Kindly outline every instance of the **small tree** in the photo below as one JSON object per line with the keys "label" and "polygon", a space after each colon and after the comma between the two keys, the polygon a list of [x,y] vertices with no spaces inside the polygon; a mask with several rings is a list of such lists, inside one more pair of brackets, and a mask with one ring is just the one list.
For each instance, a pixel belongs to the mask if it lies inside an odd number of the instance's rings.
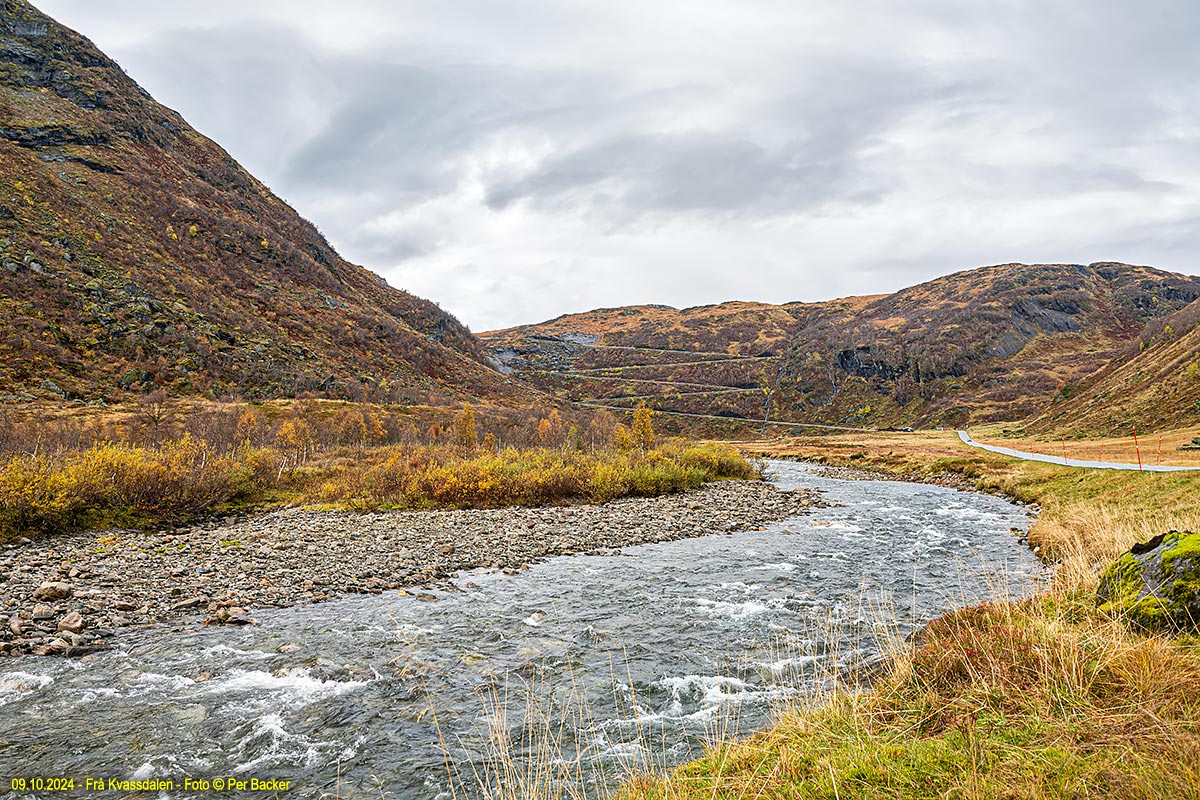
{"label": "small tree", "polygon": [[313,440],[312,428],[302,419],[292,418],[284,421],[276,433],[275,440],[276,446],[284,452],[284,458],[281,462],[279,473],[280,478],[286,469],[295,469],[307,461],[312,452]]}
{"label": "small tree", "polygon": [[169,429],[174,421],[175,410],[171,401],[165,390],[159,388],[139,399],[135,413],[135,421],[148,433],[151,445],[157,448],[162,439],[169,435]]}
{"label": "small tree", "polygon": [[260,435],[261,425],[260,419],[252,408],[247,408],[238,420],[235,433],[236,443],[240,445],[249,445],[257,443]]}
{"label": "small tree", "polygon": [[634,436],[626,426],[622,424],[616,424],[614,431],[614,441],[617,447],[622,450],[627,450],[632,449],[635,445]]}
{"label": "small tree", "polygon": [[655,438],[652,421],[653,411],[643,402],[633,411],[632,435],[634,441],[643,451],[653,446]]}
{"label": "small tree", "polygon": [[478,442],[474,413],[470,403],[464,403],[463,408],[455,419],[454,434],[456,444],[470,450],[474,450]]}

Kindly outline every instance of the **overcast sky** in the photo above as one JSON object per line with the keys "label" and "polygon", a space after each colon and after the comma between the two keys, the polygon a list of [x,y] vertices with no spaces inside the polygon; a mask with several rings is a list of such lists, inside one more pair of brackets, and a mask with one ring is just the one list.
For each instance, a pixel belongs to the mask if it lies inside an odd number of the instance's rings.
{"label": "overcast sky", "polygon": [[683,306],[737,299],[783,302],[889,291],[959,269],[1008,262],[1124,260],[1196,275],[1200,240],[1200,7],[1189,0],[855,0],[524,0],[205,0],[34,0],[41,9],[91,38],[158,99],[179,111],[321,228],[343,255],[380,273],[394,285],[435,300],[478,331],[599,307],[645,302]]}

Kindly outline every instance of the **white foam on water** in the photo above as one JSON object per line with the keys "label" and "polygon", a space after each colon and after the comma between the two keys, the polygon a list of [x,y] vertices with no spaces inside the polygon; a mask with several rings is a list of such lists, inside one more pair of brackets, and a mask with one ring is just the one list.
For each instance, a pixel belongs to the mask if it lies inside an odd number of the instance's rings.
{"label": "white foam on water", "polygon": [[439,632],[443,627],[442,625],[424,626],[408,622],[397,622],[396,630],[404,637],[412,637],[433,635]]}
{"label": "white foam on water", "polygon": [[[778,563],[769,563],[757,566],[755,569],[760,570],[769,570],[790,573],[795,571],[799,567],[796,564],[787,562],[780,562]],[[798,560],[803,559],[802,555]]]}
{"label": "white foam on water", "polygon": [[723,601],[716,601],[703,598],[695,598],[691,601],[700,609],[713,616],[725,616],[737,620],[743,620],[767,612],[769,606],[753,601],[747,601],[739,603]]}
{"label": "white foam on water", "polygon": [[823,657],[817,656],[802,656],[798,657],[786,658],[774,662],[766,663],[760,662],[759,665],[765,668],[775,675],[778,675],[791,669],[800,668],[821,661]]}
{"label": "white foam on water", "polygon": [[597,754],[596,759],[620,760],[641,759],[647,758],[651,752],[643,745],[637,742],[620,742],[606,747]]}
{"label": "white foam on water", "polygon": [[53,683],[54,679],[47,675],[40,675],[19,671],[0,674],[0,706],[37,692]]}
{"label": "white foam on water", "polygon": [[259,670],[236,669],[219,678],[215,678],[204,685],[204,695],[227,695],[237,693],[257,694],[268,691],[274,695],[272,703],[277,705],[279,700],[286,699],[292,707],[300,707],[322,699],[343,695],[366,685],[367,681],[349,680],[345,681],[323,680],[312,676],[307,668],[297,667],[274,674]]}
{"label": "white foam on water", "polygon": [[708,705],[718,705],[744,696],[748,686],[743,680],[729,676],[709,676],[692,674],[683,676],[669,676],[658,681],[656,685],[669,690],[673,699],[673,704],[679,704],[679,713],[682,713],[682,702],[686,699],[699,696],[700,701]]}
{"label": "white foam on water", "polygon": [[142,672],[136,678],[134,683],[148,690],[154,690],[177,691],[191,686],[196,683],[194,679],[179,675],[171,675],[149,672]]}
{"label": "white foam on water", "polygon": [[88,688],[80,692],[76,705],[89,706],[97,700],[104,698],[110,699],[122,696],[119,691],[110,687]]}
{"label": "white foam on water", "polygon": [[273,657],[276,653],[259,650],[243,650],[224,644],[218,644],[204,648],[200,653],[204,655],[233,655],[258,659],[264,659]]}
{"label": "white foam on water", "polygon": [[176,757],[169,754],[155,755],[145,762],[130,774],[129,780],[136,781],[143,781],[165,776],[175,772],[174,768],[177,763]]}
{"label": "white foam on water", "polygon": [[[249,723],[249,730],[235,747],[237,759],[248,759],[235,766],[233,772],[246,773],[263,767],[281,764],[294,765],[299,763],[306,767],[313,767],[322,760],[320,748],[305,737],[287,731],[281,716],[268,712]],[[248,757],[257,750],[257,756]]]}

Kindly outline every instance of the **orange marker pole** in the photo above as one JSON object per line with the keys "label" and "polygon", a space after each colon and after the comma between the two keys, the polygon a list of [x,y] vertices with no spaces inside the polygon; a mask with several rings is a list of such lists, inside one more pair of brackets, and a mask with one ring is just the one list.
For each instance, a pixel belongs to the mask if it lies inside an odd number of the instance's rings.
{"label": "orange marker pole", "polygon": [[1161,465],[1161,454],[1163,437],[1164,436],[1160,435],[1158,446],[1158,451],[1157,456],[1156,465]]}
{"label": "orange marker pole", "polygon": [[1139,469],[1139,471],[1143,471],[1142,462],[1140,454],[1140,447],[1138,443],[1136,428],[1136,423],[1131,423],[1133,431],[1133,435],[1135,446],[1135,450],[1137,454],[1137,458]]}
{"label": "orange marker pole", "polygon": [[1065,434],[1062,438],[1062,442],[1064,462],[1065,465],[1069,465],[1069,461],[1067,455],[1067,451],[1065,443]]}

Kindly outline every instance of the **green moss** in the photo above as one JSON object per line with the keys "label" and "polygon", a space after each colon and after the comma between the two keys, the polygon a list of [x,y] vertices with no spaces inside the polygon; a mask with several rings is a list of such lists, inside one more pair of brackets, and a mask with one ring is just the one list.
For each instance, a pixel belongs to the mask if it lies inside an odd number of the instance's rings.
{"label": "green moss", "polygon": [[1136,603],[1144,586],[1142,566],[1132,554],[1127,552],[1109,566],[1101,577],[1101,586],[1107,597],[1106,601],[1100,605],[1100,610],[1105,613],[1112,613]]}
{"label": "green moss", "polygon": [[1188,532],[1182,532],[1172,531],[1164,540],[1165,549],[1162,558],[1164,566],[1170,570],[1174,562],[1180,559],[1200,559],[1200,534]]}
{"label": "green moss", "polygon": [[1100,612],[1122,615],[1135,625],[1150,629],[1161,629],[1167,627],[1184,628],[1191,627],[1189,606],[1200,593],[1200,534],[1173,531],[1165,536],[1161,544],[1161,592],[1157,596],[1147,593],[1144,567],[1132,553],[1127,552],[1109,566],[1102,575],[1099,597],[1104,600],[1099,606]]}

